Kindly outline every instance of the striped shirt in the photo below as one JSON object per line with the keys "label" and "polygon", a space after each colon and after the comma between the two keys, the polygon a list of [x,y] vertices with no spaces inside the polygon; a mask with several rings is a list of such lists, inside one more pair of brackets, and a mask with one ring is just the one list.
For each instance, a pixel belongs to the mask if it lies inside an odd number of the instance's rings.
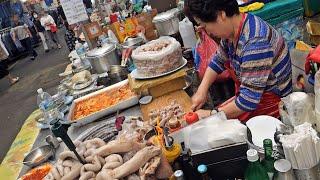
{"label": "striped shirt", "polygon": [[244,22],[239,38],[239,39],[236,51],[232,44],[226,40],[222,40],[216,54],[208,66],[218,73],[220,73],[225,70],[224,63],[229,60],[231,61],[231,66],[235,71],[237,77],[241,84],[238,94],[235,101],[237,107],[244,111],[252,111],[256,109],[264,92],[272,92],[281,97],[286,96],[292,92],[292,86],[291,75],[292,71],[290,55],[284,40],[274,28],[258,17],[251,14],[248,14]]}

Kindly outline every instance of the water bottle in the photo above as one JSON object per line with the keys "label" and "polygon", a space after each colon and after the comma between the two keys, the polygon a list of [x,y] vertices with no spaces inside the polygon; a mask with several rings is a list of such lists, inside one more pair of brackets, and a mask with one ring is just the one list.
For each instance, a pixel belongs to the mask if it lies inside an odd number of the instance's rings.
{"label": "water bottle", "polygon": [[84,46],[78,41],[76,41],[75,48],[76,51],[78,55],[82,60],[83,58],[84,60],[85,56],[86,51]]}
{"label": "water bottle", "polygon": [[41,111],[44,112],[48,111],[52,106],[53,104],[53,99],[49,93],[45,92],[44,92],[42,88],[41,88],[37,90],[38,94],[37,99],[37,104]]}
{"label": "water bottle", "polygon": [[212,180],[208,173],[208,170],[206,165],[202,164],[198,166],[197,169],[200,174],[201,174],[202,180]]}
{"label": "water bottle", "polygon": [[77,53],[80,58],[82,65],[86,66],[90,66],[91,68],[91,65],[89,61],[86,57],[86,46],[88,45],[83,45],[83,44],[77,41],[76,42],[75,49]]}

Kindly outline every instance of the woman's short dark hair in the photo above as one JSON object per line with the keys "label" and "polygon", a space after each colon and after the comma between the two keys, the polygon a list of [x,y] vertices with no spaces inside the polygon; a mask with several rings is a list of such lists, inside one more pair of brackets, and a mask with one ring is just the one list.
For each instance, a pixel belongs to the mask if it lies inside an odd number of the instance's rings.
{"label": "woman's short dark hair", "polygon": [[239,9],[238,5],[237,0],[186,0],[185,3],[185,10],[188,11],[184,13],[191,15],[200,19],[201,21],[206,22],[215,22],[217,18],[219,10],[220,11],[224,11],[228,17],[231,17],[236,14],[239,14]]}

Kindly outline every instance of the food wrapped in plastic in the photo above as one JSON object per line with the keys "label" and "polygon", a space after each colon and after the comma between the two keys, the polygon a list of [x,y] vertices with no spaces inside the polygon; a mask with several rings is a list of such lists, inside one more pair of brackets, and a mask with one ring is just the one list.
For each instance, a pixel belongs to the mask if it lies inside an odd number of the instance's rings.
{"label": "food wrapped in plastic", "polygon": [[132,52],[132,57],[135,65],[139,74],[145,76],[156,76],[173,70],[181,66],[183,62],[182,57],[182,52],[180,43],[172,37],[163,36],[156,40],[151,41],[148,43],[139,47]]}
{"label": "food wrapped in plastic", "polygon": [[[185,147],[190,149],[192,153],[196,153],[232,144],[237,143],[245,142],[247,138],[247,127],[238,120],[228,120],[223,112],[219,112],[219,113],[197,122],[183,129],[183,133],[185,145]],[[201,139],[201,141],[198,140]]]}

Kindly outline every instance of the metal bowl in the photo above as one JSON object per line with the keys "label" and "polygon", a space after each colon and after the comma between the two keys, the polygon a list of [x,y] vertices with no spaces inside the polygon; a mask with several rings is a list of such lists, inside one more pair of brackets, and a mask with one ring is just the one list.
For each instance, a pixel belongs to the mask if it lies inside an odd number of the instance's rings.
{"label": "metal bowl", "polygon": [[122,44],[120,45],[125,49],[130,48],[134,48],[133,49],[143,44],[143,40],[144,42],[143,38],[139,37],[134,37],[136,38],[129,38]]}
{"label": "metal bowl", "polygon": [[50,157],[54,156],[54,149],[52,146],[48,145],[44,145],[32,150],[24,159],[23,162],[23,164],[28,166],[30,167],[34,167],[39,165],[47,161]]}

